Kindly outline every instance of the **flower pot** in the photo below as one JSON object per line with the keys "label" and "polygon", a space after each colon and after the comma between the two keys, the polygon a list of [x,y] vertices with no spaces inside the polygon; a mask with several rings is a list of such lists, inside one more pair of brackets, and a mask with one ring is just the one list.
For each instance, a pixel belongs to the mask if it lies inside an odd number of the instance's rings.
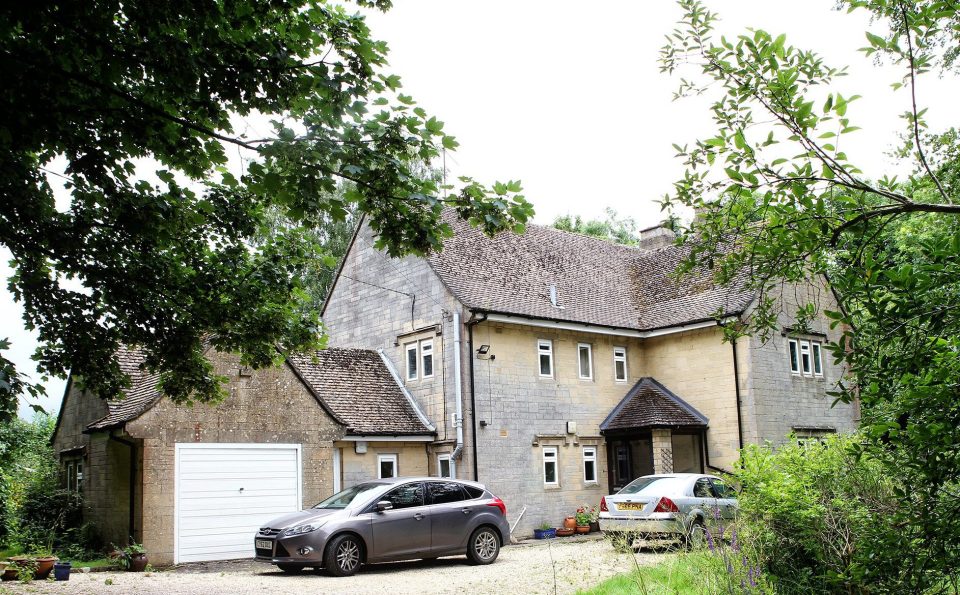
{"label": "flower pot", "polygon": [[556,529],[552,528],[547,529],[534,529],[534,535],[536,539],[547,539],[556,537]]}
{"label": "flower pot", "polygon": [[6,561],[2,561],[0,564],[0,580],[5,581],[10,581],[16,579],[16,568],[10,568],[10,563]]}
{"label": "flower pot", "polygon": [[143,572],[148,564],[148,558],[146,554],[131,554],[129,558],[129,565],[128,570],[132,572]]}
{"label": "flower pot", "polygon": [[35,580],[46,580],[54,568],[55,563],[59,560],[54,556],[45,556],[36,558],[37,568],[35,575]]}
{"label": "flower pot", "polygon": [[563,528],[559,528],[555,531],[558,537],[564,537],[573,535],[576,529]]}
{"label": "flower pot", "polygon": [[67,561],[63,562],[58,562],[54,564],[54,576],[56,581],[65,581],[69,580],[70,575],[71,571],[71,562]]}
{"label": "flower pot", "polygon": [[588,524],[586,525],[577,525],[576,528],[576,533],[579,534],[586,534],[590,532],[590,528]]}
{"label": "flower pot", "polygon": [[574,516],[569,516],[564,519],[563,524],[564,529],[575,529],[576,525],[576,520]]}
{"label": "flower pot", "polygon": [[598,521],[594,521],[589,524],[590,532],[599,532],[600,530],[599,523]]}

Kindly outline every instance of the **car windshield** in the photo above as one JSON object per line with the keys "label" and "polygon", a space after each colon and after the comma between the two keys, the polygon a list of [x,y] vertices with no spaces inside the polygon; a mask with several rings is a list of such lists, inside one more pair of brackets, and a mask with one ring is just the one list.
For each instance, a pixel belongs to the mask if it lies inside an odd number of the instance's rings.
{"label": "car windshield", "polygon": [[313,507],[316,509],[343,509],[359,498],[368,493],[387,484],[374,482],[372,483],[365,483],[350,487],[322,501]]}
{"label": "car windshield", "polygon": [[680,481],[680,478],[674,477],[642,477],[635,480],[623,488],[618,494],[655,495],[660,495],[674,489]]}

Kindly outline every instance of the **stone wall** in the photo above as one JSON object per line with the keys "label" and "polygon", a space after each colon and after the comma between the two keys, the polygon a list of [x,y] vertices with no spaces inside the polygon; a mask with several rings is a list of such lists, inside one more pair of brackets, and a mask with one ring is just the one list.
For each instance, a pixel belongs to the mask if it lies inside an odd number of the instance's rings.
{"label": "stone wall", "polygon": [[238,358],[232,355],[209,352],[208,356],[214,364],[214,373],[228,377],[227,398],[217,406],[196,405],[192,407],[178,406],[165,398],[139,418],[127,424],[127,432],[142,443],[142,520],[143,540],[153,563],[158,565],[171,564],[174,556],[175,448],[176,443],[279,443],[300,444],[302,449],[302,506],[311,506],[333,493],[333,443],[343,436],[343,427],[327,415],[312,396],[287,366],[242,373]]}
{"label": "stone wall", "polygon": [[378,455],[385,454],[392,454],[397,456],[398,476],[424,476],[428,474],[427,442],[367,442],[366,452],[362,454],[356,453],[356,442],[341,442],[336,445],[342,449],[342,488],[346,488],[378,477]]}

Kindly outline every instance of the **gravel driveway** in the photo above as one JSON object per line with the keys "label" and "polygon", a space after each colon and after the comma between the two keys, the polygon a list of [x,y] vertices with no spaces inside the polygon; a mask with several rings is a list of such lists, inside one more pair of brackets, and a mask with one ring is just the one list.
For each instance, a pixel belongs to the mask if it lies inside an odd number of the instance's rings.
{"label": "gravel driveway", "polygon": [[299,575],[285,575],[272,566],[248,561],[187,565],[171,570],[146,574],[116,572],[74,573],[68,582],[34,582],[28,585],[7,582],[0,585],[0,593],[7,589],[14,593],[100,594],[107,593],[145,595],[150,594],[247,594],[313,592],[329,594],[442,593],[500,594],[505,593],[554,593],[554,567],[558,593],[573,593],[578,589],[590,587],[613,575],[631,570],[636,559],[639,564],[652,564],[662,559],[663,554],[644,552],[635,555],[615,553],[608,543],[598,540],[571,541],[559,539],[510,546],[502,549],[498,560],[492,565],[476,567],[467,565],[465,557],[366,566],[354,577],[338,578],[306,572]]}

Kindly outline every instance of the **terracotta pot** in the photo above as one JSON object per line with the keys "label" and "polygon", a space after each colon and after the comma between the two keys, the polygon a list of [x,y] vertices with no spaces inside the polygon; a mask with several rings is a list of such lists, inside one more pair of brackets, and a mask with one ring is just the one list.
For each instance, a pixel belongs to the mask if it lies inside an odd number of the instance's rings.
{"label": "terracotta pot", "polygon": [[563,523],[563,527],[567,529],[575,529],[576,523],[575,517],[569,516],[564,519]]}
{"label": "terracotta pot", "polygon": [[148,563],[148,558],[146,554],[130,554],[130,564],[128,570],[132,572],[143,572]]}
{"label": "terracotta pot", "polygon": [[589,525],[577,525],[576,528],[576,533],[581,534],[585,534],[590,532],[590,528]]}
{"label": "terracotta pot", "polygon": [[35,580],[46,580],[53,569],[54,565],[58,560],[58,558],[54,556],[46,556],[36,558],[37,568],[35,575]]}
{"label": "terracotta pot", "polygon": [[573,535],[576,529],[564,528],[558,528],[556,531],[556,535],[559,537],[564,537]]}

